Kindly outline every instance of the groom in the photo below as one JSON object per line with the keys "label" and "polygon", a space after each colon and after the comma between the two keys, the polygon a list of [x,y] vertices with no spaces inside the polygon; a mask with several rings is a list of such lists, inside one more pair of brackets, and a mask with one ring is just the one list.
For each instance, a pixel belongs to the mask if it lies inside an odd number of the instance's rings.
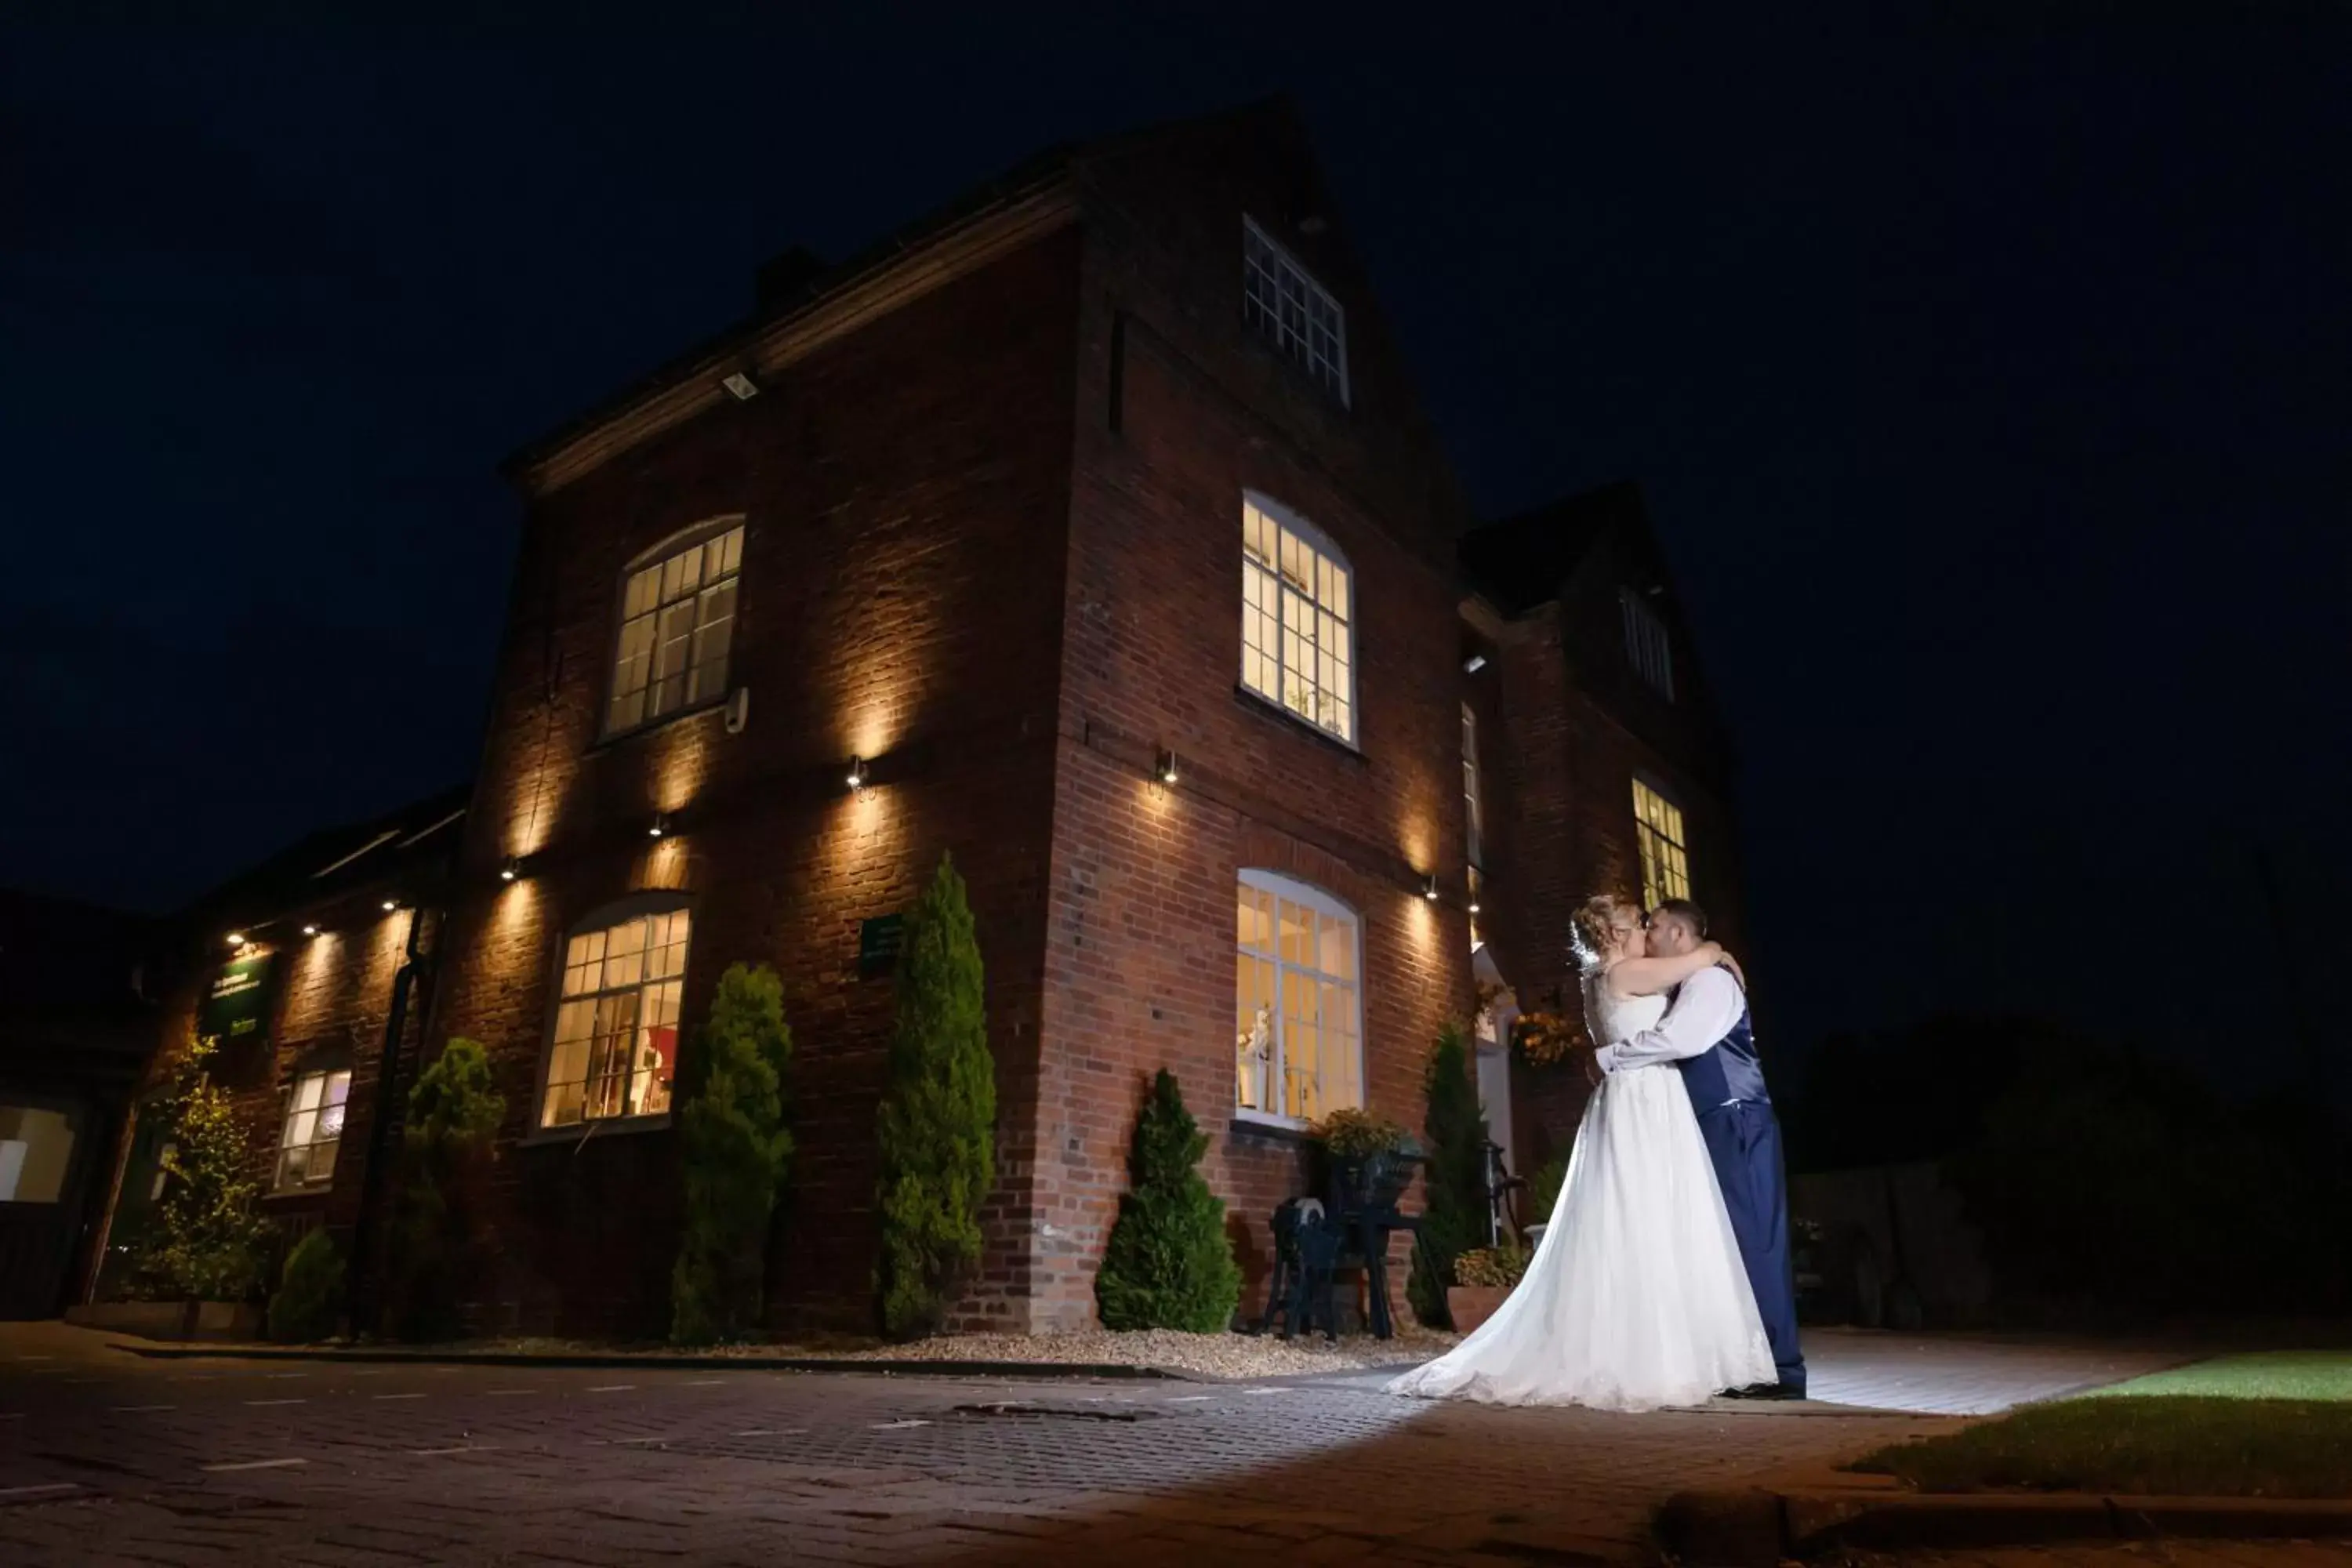
{"label": "groom", "polygon": [[[1681,1070],[1717,1174],[1777,1366],[1779,1384],[1736,1392],[1752,1397],[1803,1399],[1807,1376],[1799,1342],[1780,1131],[1756,1050],[1744,990],[1732,971],[1719,965],[1693,976],[1680,986],[1668,1011],[1656,1026],[1624,1041],[1598,1047],[1594,1064],[1605,1073],[1673,1059]],[[1664,900],[1648,920],[1648,948],[1652,956],[1682,956],[1706,941],[1706,920],[1699,907],[1685,899]]]}

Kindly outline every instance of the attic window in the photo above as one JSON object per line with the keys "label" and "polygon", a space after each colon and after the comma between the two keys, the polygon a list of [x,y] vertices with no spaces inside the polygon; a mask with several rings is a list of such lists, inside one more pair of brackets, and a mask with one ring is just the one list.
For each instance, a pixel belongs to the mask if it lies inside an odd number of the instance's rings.
{"label": "attic window", "polygon": [[1664,621],[1642,596],[1630,587],[1620,587],[1621,612],[1628,659],[1644,681],[1670,701],[1675,695],[1671,647]]}
{"label": "attic window", "polygon": [[1349,402],[1344,311],[1335,298],[1252,219],[1244,216],[1244,317],[1245,324],[1345,405]]}

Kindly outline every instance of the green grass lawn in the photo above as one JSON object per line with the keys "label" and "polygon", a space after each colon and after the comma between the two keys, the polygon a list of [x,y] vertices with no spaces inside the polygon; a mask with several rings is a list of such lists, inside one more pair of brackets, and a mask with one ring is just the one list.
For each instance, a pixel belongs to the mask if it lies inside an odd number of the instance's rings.
{"label": "green grass lawn", "polygon": [[2000,1489],[2305,1499],[2352,1497],[2352,1352],[2266,1352],[2220,1358],[2035,1406],[1935,1439],[1881,1449],[1850,1467],[1859,1471],[1894,1475],[1925,1491],[1955,1491]]}

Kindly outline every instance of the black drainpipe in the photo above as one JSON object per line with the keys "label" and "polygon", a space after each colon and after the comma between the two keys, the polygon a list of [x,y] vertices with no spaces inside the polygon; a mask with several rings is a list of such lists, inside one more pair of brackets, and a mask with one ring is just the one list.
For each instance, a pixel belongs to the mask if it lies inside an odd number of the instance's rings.
{"label": "black drainpipe", "polygon": [[420,905],[414,908],[406,939],[404,961],[395,974],[379,1063],[357,1214],[347,1269],[347,1294],[354,1330],[376,1330],[380,1301],[368,1289],[368,1266],[378,1209],[384,1199],[384,1148],[393,1121],[397,1096],[402,1042],[411,997],[420,982],[426,982],[425,1005],[427,1020],[433,996],[429,983],[434,955],[421,942],[429,919],[437,935],[442,914]]}

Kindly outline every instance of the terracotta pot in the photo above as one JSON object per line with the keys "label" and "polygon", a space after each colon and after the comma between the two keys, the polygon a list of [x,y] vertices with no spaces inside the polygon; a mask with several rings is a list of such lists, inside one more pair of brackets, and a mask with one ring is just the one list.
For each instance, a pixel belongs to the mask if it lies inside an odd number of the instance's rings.
{"label": "terracotta pot", "polygon": [[1465,1335],[1474,1331],[1491,1317],[1511,1292],[1514,1287],[1453,1286],[1447,1289],[1446,1300],[1449,1316],[1456,1331]]}

